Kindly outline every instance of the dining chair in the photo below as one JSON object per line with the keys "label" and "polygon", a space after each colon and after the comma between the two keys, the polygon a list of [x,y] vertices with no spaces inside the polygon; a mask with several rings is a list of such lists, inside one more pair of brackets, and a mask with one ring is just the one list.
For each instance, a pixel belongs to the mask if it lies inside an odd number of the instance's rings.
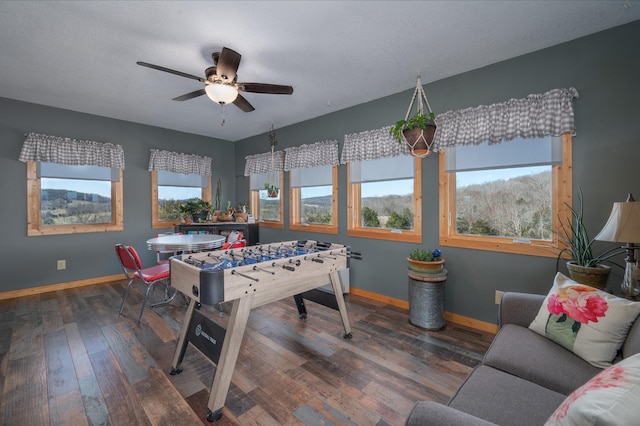
{"label": "dining chair", "polygon": [[147,268],[143,268],[140,258],[134,247],[120,244],[115,244],[115,251],[123,269],[124,274],[129,281],[126,287],[119,313],[121,316],[131,287],[135,280],[139,280],[147,286],[140,313],[138,320],[138,324],[140,324],[147,301],[156,283],[163,282],[165,286],[163,300],[149,306],[154,307],[171,302],[176,296],[176,290],[170,291],[169,287],[170,271],[170,267],[168,263],[159,264]]}

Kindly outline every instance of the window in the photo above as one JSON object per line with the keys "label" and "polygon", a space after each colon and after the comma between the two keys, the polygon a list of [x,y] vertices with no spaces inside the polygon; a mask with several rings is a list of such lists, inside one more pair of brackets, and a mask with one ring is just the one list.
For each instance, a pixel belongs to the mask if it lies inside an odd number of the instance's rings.
{"label": "window", "polygon": [[291,185],[290,194],[290,229],[333,234],[338,234],[337,221],[338,205],[337,201],[338,187],[338,167],[329,165],[300,169],[292,169],[290,176]]}
{"label": "window", "polygon": [[374,160],[348,163],[349,184],[348,189],[348,235],[369,238],[422,243],[421,188],[421,159],[403,155],[393,157],[387,157]]}
{"label": "window", "polygon": [[192,198],[201,198],[202,200],[211,202],[211,177],[194,174],[185,175],[185,174],[154,170],[151,175],[152,185],[152,228],[172,228],[174,224],[180,221],[180,214],[179,209],[180,205]]}
{"label": "window", "polygon": [[250,175],[250,204],[251,212],[257,222],[259,222],[261,227],[284,229],[284,221],[283,216],[284,206],[282,189],[283,185],[283,172],[278,173],[279,186],[279,190],[276,197],[270,196],[268,192],[264,187],[265,183],[270,182],[269,175],[273,178],[273,174],[266,173],[264,174],[254,174]]}
{"label": "window", "polygon": [[27,209],[28,219],[27,236],[111,231],[123,230],[122,170],[106,167],[65,165],[36,161],[27,161]]}
{"label": "window", "polygon": [[518,140],[492,145],[463,146],[440,154],[440,245],[523,254],[556,257],[561,244],[554,233],[558,228],[558,220],[569,217],[567,205],[571,205],[571,150],[572,136],[565,132],[562,137]]}
{"label": "window", "polygon": [[205,201],[211,202],[211,168],[212,158],[191,154],[187,154],[155,149],[150,149],[149,169],[151,173],[152,213],[152,228],[172,228],[180,219],[179,206],[191,198],[200,198]]}

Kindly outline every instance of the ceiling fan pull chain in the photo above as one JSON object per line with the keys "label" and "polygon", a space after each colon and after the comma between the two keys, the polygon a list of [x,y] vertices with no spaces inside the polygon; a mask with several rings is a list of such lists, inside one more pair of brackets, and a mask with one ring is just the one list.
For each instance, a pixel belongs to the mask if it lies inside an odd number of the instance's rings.
{"label": "ceiling fan pull chain", "polygon": [[221,110],[221,127],[224,126],[225,122],[225,115],[224,104],[220,104]]}

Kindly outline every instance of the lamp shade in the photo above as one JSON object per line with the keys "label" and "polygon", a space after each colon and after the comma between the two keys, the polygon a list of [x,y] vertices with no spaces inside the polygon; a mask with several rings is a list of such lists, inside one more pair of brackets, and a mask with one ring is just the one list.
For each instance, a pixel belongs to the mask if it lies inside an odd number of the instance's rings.
{"label": "lamp shade", "polygon": [[227,84],[217,83],[212,83],[214,84],[209,84],[205,87],[205,91],[208,97],[215,102],[222,104],[228,104],[234,102],[238,95],[238,90],[233,86]]}
{"label": "lamp shade", "polygon": [[595,238],[597,240],[628,243],[640,243],[640,202],[616,202],[613,206],[611,214],[605,226]]}

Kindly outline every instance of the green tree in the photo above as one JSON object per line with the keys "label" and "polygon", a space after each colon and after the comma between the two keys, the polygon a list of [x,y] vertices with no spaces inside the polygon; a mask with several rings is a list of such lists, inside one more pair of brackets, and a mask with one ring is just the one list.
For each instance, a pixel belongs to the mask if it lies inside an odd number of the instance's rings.
{"label": "green tree", "polygon": [[413,224],[413,215],[411,211],[406,207],[401,215],[396,212],[392,212],[386,224],[386,228],[399,229],[411,229]]}
{"label": "green tree", "polygon": [[365,227],[380,227],[380,224],[377,212],[369,207],[364,207],[361,212],[362,224]]}

